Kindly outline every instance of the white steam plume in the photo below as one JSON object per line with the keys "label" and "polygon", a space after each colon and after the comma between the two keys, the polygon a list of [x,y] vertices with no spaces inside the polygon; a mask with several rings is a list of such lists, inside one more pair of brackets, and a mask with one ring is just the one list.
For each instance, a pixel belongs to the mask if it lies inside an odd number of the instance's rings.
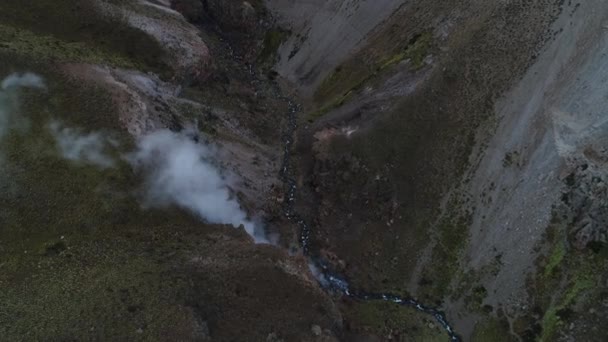
{"label": "white steam plume", "polygon": [[18,105],[17,96],[17,90],[24,87],[35,88],[45,88],[42,78],[32,73],[27,73],[23,74],[12,74],[2,80],[0,84],[0,140],[13,128],[28,128],[28,122],[26,118],[16,116],[15,114]]}
{"label": "white steam plume", "polygon": [[191,211],[210,223],[225,224],[230,224],[236,227],[242,225],[249,234],[259,243],[264,243],[268,242],[260,228],[255,225],[241,208],[237,200],[231,196],[228,182],[211,162],[214,152],[208,147],[196,143],[184,135],[165,130],[161,130],[147,135],[140,139],[137,150],[129,155],[129,160],[133,167],[144,172],[145,176],[145,192],[146,204],[152,206],[166,206],[170,204],[174,204]]}
{"label": "white steam plume", "polygon": [[110,168],[115,165],[113,158],[106,153],[106,147],[108,143],[116,147],[116,142],[106,137],[100,133],[96,132],[86,134],[78,130],[62,126],[59,122],[55,121],[50,123],[49,128],[56,141],[59,151],[64,158],[78,163],[95,165],[103,169]]}
{"label": "white steam plume", "polygon": [[329,283],[327,279],[321,270],[311,261],[308,263],[309,269],[311,273],[321,285],[321,286],[325,287],[329,285]]}
{"label": "white steam plume", "polygon": [[[137,144],[136,150],[128,154],[126,159],[134,169],[144,174],[143,194],[146,207],[163,207],[175,205],[188,210],[210,223],[229,224],[238,227],[242,225],[248,234],[252,236],[257,243],[268,243],[262,228],[249,219],[238,203],[237,199],[232,196],[229,187],[229,182],[211,162],[215,155],[213,148],[196,143],[186,134],[175,133],[168,130],[161,130],[141,137]],[[55,121],[48,126],[57,143],[57,147],[64,158],[80,163],[95,165],[103,169],[113,167],[116,161],[107,153],[110,146],[117,147],[117,143],[100,133],[96,132],[86,134],[79,130],[66,127]]]}
{"label": "white steam plume", "polygon": [[[236,199],[231,196],[228,182],[211,162],[215,155],[212,149],[194,142],[184,134],[179,134],[164,129],[142,137],[138,143],[138,148],[130,154],[128,160],[135,169],[142,171],[145,176],[144,192],[147,206],[165,206],[174,204],[191,211],[210,223],[230,224],[236,227],[241,226],[259,243],[268,243],[262,228],[251,221]],[[101,133],[85,133],[80,130],[67,127],[56,121],[49,123],[49,129],[56,142],[58,150],[64,158],[80,163],[93,165],[103,168],[113,167],[116,162],[108,152],[111,146],[117,147],[117,143]],[[17,90],[22,87],[46,88],[42,78],[32,73],[10,75],[0,82],[0,140],[10,129],[27,126],[27,118],[15,116],[17,106]]]}
{"label": "white steam plume", "polygon": [[42,78],[36,74],[30,73],[19,74],[15,73],[10,75],[3,80],[1,84],[2,90],[7,90],[11,88],[27,87],[34,88],[45,88],[44,82]]}

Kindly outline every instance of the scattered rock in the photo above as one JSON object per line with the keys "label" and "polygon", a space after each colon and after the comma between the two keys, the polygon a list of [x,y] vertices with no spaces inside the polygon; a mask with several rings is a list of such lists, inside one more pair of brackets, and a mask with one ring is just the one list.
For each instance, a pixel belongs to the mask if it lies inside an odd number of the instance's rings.
{"label": "scattered rock", "polygon": [[606,202],[598,199],[603,199],[608,197],[608,190],[605,186],[605,176],[602,168],[595,165],[589,162],[585,162],[569,174],[563,181],[567,187],[567,191],[562,194],[562,201],[563,211],[570,222],[570,241],[575,248],[582,250],[605,242],[608,231],[608,206]]}
{"label": "scattered rock", "polygon": [[267,336],[266,341],[267,342],[283,342],[283,340],[279,338],[277,334],[275,333],[271,333]]}

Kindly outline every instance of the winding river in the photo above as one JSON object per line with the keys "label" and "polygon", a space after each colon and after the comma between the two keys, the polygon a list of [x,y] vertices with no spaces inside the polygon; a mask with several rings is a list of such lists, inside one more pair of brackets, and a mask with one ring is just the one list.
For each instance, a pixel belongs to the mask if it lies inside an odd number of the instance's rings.
{"label": "winding river", "polygon": [[285,216],[299,227],[299,240],[303,252],[321,271],[326,281],[320,284],[327,290],[339,292],[346,296],[359,301],[384,301],[414,308],[420,312],[430,315],[443,327],[453,342],[460,342],[461,339],[449,323],[444,313],[438,309],[423,304],[412,298],[405,298],[389,293],[376,293],[352,290],[350,283],[342,276],[331,270],[328,265],[317,260],[311,255],[310,246],[311,227],[301,215],[294,208],[297,192],[297,184],[291,173],[291,153],[297,128],[297,114],[300,110],[300,106],[287,97],[283,96],[275,84],[277,96],[289,103],[286,131],[283,136],[283,157],[281,169],[281,179],[285,187],[285,198],[283,210]]}

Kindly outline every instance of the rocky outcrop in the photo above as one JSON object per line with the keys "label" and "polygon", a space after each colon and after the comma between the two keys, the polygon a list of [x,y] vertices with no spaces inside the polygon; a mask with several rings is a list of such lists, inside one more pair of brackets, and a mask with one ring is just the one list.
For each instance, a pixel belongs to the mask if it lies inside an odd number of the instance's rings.
{"label": "rocky outcrop", "polygon": [[135,6],[141,7],[122,7],[106,3],[99,3],[101,9],[106,15],[123,17],[129,25],[143,31],[158,41],[165,51],[166,55],[166,63],[172,70],[172,77],[178,82],[203,82],[210,74],[212,60],[207,46],[198,33],[197,28],[189,24],[181,14],[164,5],[160,5],[148,1],[144,1]]}
{"label": "rocky outcrop", "polygon": [[569,237],[572,244],[575,248],[582,250],[589,248],[596,248],[608,242],[608,187],[606,183],[608,172],[604,169],[588,162],[583,162],[568,175],[564,180],[566,188],[561,198],[562,202],[558,211],[565,220],[569,229]]}

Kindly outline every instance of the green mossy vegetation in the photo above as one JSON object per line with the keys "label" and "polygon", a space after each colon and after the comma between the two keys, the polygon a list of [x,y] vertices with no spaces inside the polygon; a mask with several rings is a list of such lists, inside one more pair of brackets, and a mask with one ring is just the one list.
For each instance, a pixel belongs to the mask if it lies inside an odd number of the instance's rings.
{"label": "green mossy vegetation", "polygon": [[350,92],[358,90],[366,81],[370,79],[375,71],[373,66],[361,59],[356,62],[346,64],[337,67],[332,73],[327,76],[315,92],[314,99],[321,107],[327,106],[327,104],[333,102],[335,98],[339,98]]}
{"label": "green mossy vegetation", "polygon": [[556,331],[564,322],[559,313],[567,309],[572,305],[573,305],[583,292],[595,287],[597,280],[592,273],[588,273],[589,270],[582,269],[571,276],[566,287],[561,291],[557,292],[557,296],[552,300],[542,319],[542,333],[538,341],[545,342],[554,341]]}
{"label": "green mossy vegetation", "polygon": [[537,325],[537,329],[529,326],[533,323],[528,321],[528,326],[521,327],[519,333],[526,334],[525,330],[534,332],[534,338],[538,341],[543,342],[554,341],[559,330],[576,319],[577,311],[585,307],[585,303],[593,305],[598,302],[594,298],[601,297],[601,287],[597,287],[601,280],[602,276],[608,269],[608,260],[600,251],[597,253],[591,250],[576,250],[569,245],[566,235],[568,224],[562,220],[554,218],[551,225],[548,229],[547,242],[550,248],[544,255],[539,258],[539,270],[530,283],[529,291],[534,304],[542,315]]}
{"label": "green mossy vegetation", "polygon": [[136,67],[135,63],[119,54],[109,52],[109,51],[88,45],[83,42],[67,42],[50,35],[38,35],[24,29],[4,25],[0,25],[0,49],[2,49],[20,54],[26,57],[59,62],[77,62],[101,64],[108,64],[118,67],[132,68]]}
{"label": "green mossy vegetation", "polygon": [[391,67],[405,60],[410,60],[413,69],[418,70],[424,66],[424,60],[429,54],[432,48],[433,36],[429,31],[415,36],[405,48],[392,54],[388,53],[389,57],[384,57],[387,55],[376,56],[372,58],[359,58],[339,66],[328,76],[323,81],[314,94],[314,99],[319,108],[311,112],[308,116],[308,121],[312,122],[334,109],[338,108],[348,101],[353,94],[360,90],[365,85],[369,83],[379,75]]}
{"label": "green mossy vegetation", "polygon": [[433,37],[432,32],[426,32],[414,37],[411,44],[406,47],[405,51],[396,54],[380,62],[380,70],[383,70],[404,60],[410,60],[411,63],[414,69],[419,69],[423,67],[425,58],[429,55],[429,51],[432,45]]}
{"label": "green mossy vegetation", "polygon": [[[420,291],[423,296],[429,300],[439,302],[451,293],[451,287],[456,276],[460,274],[462,253],[468,241],[472,213],[466,209],[466,205],[464,201],[456,198],[452,198],[449,203],[446,211],[447,215],[441,219],[437,227],[437,231],[436,244],[433,249],[430,263],[423,272],[423,284]],[[475,293],[476,297],[476,301],[481,302],[484,298],[477,298],[482,295],[483,290]]]}
{"label": "green mossy vegetation", "polygon": [[[543,299],[546,307],[541,323],[542,332],[538,340],[542,342],[554,341],[556,332],[558,328],[564,324],[564,318],[560,313],[570,309],[570,307],[576,303],[583,293],[596,287],[598,274],[597,271],[606,268],[605,261],[599,260],[595,257],[591,256],[584,257],[582,256],[568,255],[573,260],[564,260],[567,254],[561,251],[564,247],[556,246],[554,249],[559,251],[551,254],[548,263],[540,277],[541,278],[538,284],[542,290],[546,292],[545,296],[553,294],[553,297]],[[562,269],[559,273],[552,271],[556,269],[558,264]],[[566,285],[562,286],[556,285],[566,279]],[[555,261],[557,257],[561,260],[559,262]],[[553,287],[553,291],[549,290]]]}
{"label": "green mossy vegetation", "polygon": [[324,105],[319,109],[310,113],[307,119],[309,122],[313,122],[321,117],[327,113],[341,106],[349,100],[353,94],[355,90],[351,90],[346,93],[333,99],[332,101]]}
{"label": "green mossy vegetation", "polygon": [[556,243],[552,250],[548,260],[547,264],[544,268],[543,274],[543,278],[548,279],[556,272],[558,267],[562,264],[563,260],[566,255],[566,248],[565,243],[560,241]]}
{"label": "green mossy vegetation", "polygon": [[476,324],[471,338],[471,342],[515,342],[519,340],[510,334],[509,327],[507,322],[503,320],[499,320],[495,318],[487,318],[481,322]]}

